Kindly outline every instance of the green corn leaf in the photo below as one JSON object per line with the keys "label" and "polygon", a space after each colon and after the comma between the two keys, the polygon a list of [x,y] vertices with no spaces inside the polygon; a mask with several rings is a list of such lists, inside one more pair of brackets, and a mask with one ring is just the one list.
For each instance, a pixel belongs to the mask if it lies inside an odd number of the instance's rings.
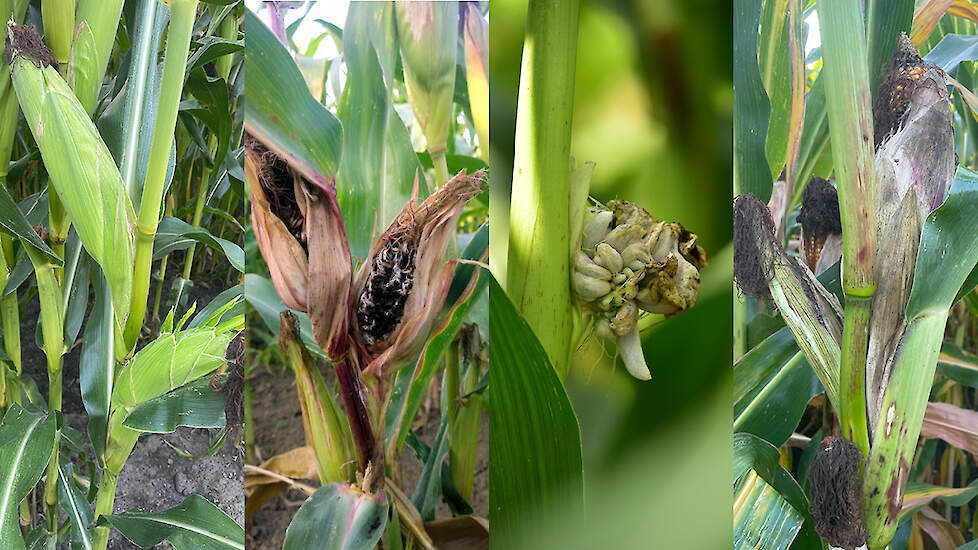
{"label": "green corn leaf", "polygon": [[226,395],[212,387],[211,377],[205,377],[139,404],[130,411],[123,422],[124,426],[141,432],[160,433],[171,433],[181,426],[196,428],[223,428],[226,424],[225,408],[226,404]]}
{"label": "green corn leaf", "polygon": [[948,34],[943,37],[939,43],[924,56],[924,60],[939,67],[950,75],[955,76],[960,63],[964,61],[970,61],[978,59],[978,36],[955,34]]}
{"label": "green corn leaf", "polygon": [[[458,2],[420,2],[395,4],[401,56],[409,101],[426,137],[429,152],[437,154],[445,151],[450,125],[454,115],[453,95],[455,87],[457,46],[458,40]],[[350,32],[348,24],[346,34]],[[345,51],[349,51],[349,42]]]}
{"label": "green corn leaf", "polygon": [[384,531],[388,517],[389,504],[385,494],[367,495],[350,486],[334,483],[320,488],[306,501],[295,515],[286,532],[283,550],[308,550],[314,548],[324,550],[369,550],[375,547]]}
{"label": "green corn leaf", "polygon": [[[412,499],[413,503],[425,521],[434,521],[434,508],[441,496],[441,475],[444,458],[449,449],[449,424],[447,414],[442,417],[439,428],[425,461],[416,487]],[[447,408],[441,409],[447,413]]]}
{"label": "green corn leaf", "polygon": [[59,462],[58,488],[59,492],[59,505],[68,518],[70,532],[71,550],[91,550],[93,546],[93,513],[92,508],[84,493],[74,480],[74,469],[72,463],[66,457],[62,455]]}
{"label": "green corn leaf", "polygon": [[157,260],[162,258],[174,251],[187,249],[196,242],[205,244],[223,253],[233,267],[240,272],[244,272],[244,251],[237,244],[213,235],[205,228],[195,227],[178,218],[166,217],[161,220],[156,233],[153,258]]}
{"label": "green corn leaf", "polygon": [[239,284],[222,292],[212,299],[210,303],[194,315],[187,327],[188,328],[194,328],[199,326],[214,315],[220,309],[222,309],[233,300],[236,300],[235,306],[225,311],[221,319],[228,318],[233,315],[238,315],[243,313],[243,301],[242,301],[244,286]]}
{"label": "green corn leaf", "polygon": [[248,75],[245,85],[245,124],[249,132],[257,136],[277,154],[287,160],[309,180],[321,183],[334,178],[339,167],[343,136],[340,122],[312,97],[291,56],[272,33],[250,10],[246,10],[244,24],[249,46],[245,49],[245,70]]}
{"label": "green corn leaf", "polygon": [[791,545],[802,526],[804,521],[803,515],[791,507],[784,498],[751,469],[734,487],[734,548],[738,550],[785,550]]}
{"label": "green corn leaf", "polygon": [[348,71],[346,85],[339,100],[337,114],[343,124],[344,143],[355,143],[359,146],[345,149],[337,178],[337,199],[344,216],[351,252],[354,256],[365,257],[369,250],[372,234],[380,234],[393,220],[410,197],[416,180],[420,199],[428,195],[428,188],[407,129],[394,108],[391,97],[396,61],[397,41],[394,20],[394,6],[389,3],[351,3],[344,31],[344,60]]}
{"label": "green corn leaf", "polygon": [[233,54],[244,49],[244,42],[240,40],[235,40],[214,36],[205,36],[196,42],[197,46],[193,53],[188,59],[188,75],[197,69],[223,56]]}
{"label": "green corn leaf", "polygon": [[115,335],[112,324],[113,312],[107,283],[98,265],[92,265],[91,269],[95,300],[85,328],[79,363],[79,382],[84,406],[89,417],[87,430],[97,457],[103,457],[106,446],[115,361],[113,352]]}
{"label": "green corn leaf", "polygon": [[939,358],[938,369],[943,375],[962,384],[978,389],[978,357],[963,350],[951,342],[943,342]]}
{"label": "green corn leaf", "polygon": [[[202,69],[190,72],[185,86],[186,92],[192,94],[197,103],[195,108],[184,109],[181,105],[181,111],[189,113],[205,124],[217,139],[218,147],[211,161],[212,165],[216,167],[221,166],[229,149],[233,123],[231,116],[229,93],[227,83],[223,78],[209,78]],[[201,184],[210,186],[213,182],[201,182]],[[219,174],[219,170],[213,170],[213,175]],[[205,146],[204,150],[209,151]]]}
{"label": "green corn leaf", "polygon": [[762,0],[738,1],[734,6],[734,61],[734,108],[738,114],[734,119],[734,194],[752,193],[765,203],[770,198],[773,180],[765,154],[765,133],[758,130],[769,126],[771,108],[760,73],[757,51],[759,21],[762,7]]}
{"label": "green corn leaf", "polygon": [[13,200],[6,187],[0,186],[0,228],[8,234],[21,240],[26,246],[30,246],[56,265],[63,265],[63,260],[59,257],[42,241],[18,206]]}
{"label": "green corn leaf", "polygon": [[[490,453],[490,483],[493,488],[493,502],[490,520],[494,526],[494,537],[502,548],[515,547],[519,542],[533,533],[536,525],[554,517],[556,508],[566,508],[571,513],[560,516],[565,520],[579,521],[577,514],[583,513],[583,482],[580,432],[576,416],[562,384],[541,345],[526,322],[519,314],[505,293],[494,279],[490,279],[490,362],[490,385],[493,389],[489,412],[494,435]],[[535,468],[527,468],[526,464],[535,464]]]}
{"label": "green corn leaf", "polygon": [[103,516],[98,521],[99,525],[109,524],[120,532],[129,540],[141,548],[148,549],[166,540],[177,550],[244,550],[244,532],[241,526],[206,499],[193,493],[176,507],[157,513],[128,512]]}
{"label": "green corn leaf", "polygon": [[743,356],[734,367],[734,432],[750,433],[779,446],[785,442],[798,425],[809,401],[824,390],[805,357],[799,350],[789,329],[783,328],[763,341],[760,345]]}
{"label": "green corn leaf", "polygon": [[111,401],[113,410],[124,407],[133,407],[161,395],[210,373],[226,363],[225,354],[228,345],[243,325],[244,317],[240,315],[215,327],[205,325],[200,327],[174,332],[165,332],[138,352],[122,370],[116,378]]}
{"label": "green corn leaf", "polygon": [[[12,76],[18,99],[37,143],[50,179],[87,251],[103,269],[115,304],[128,304],[131,299],[133,276],[133,225],[136,217],[119,172],[109,151],[87,113],[54,67],[40,69],[25,57],[20,56],[14,61]],[[123,326],[128,309],[120,306],[116,311],[116,321]]]}
{"label": "green corn leaf", "polygon": [[25,409],[14,403],[6,413],[0,425],[0,541],[3,541],[5,550],[25,550],[25,544],[21,536],[18,514],[18,505],[27,496],[37,483],[43,473],[54,446],[56,426],[56,419],[54,415],[43,414],[35,409]]}
{"label": "green corn leaf", "polygon": [[779,454],[777,448],[765,441],[751,434],[735,433],[733,439],[734,458],[733,463],[733,480],[735,484],[751,472],[755,473],[783,497],[792,508],[804,517],[804,523],[796,538],[794,550],[805,548],[814,550],[822,548],[820,540],[814,531],[813,523],[808,510],[808,500],[798,483],[779,465]]}

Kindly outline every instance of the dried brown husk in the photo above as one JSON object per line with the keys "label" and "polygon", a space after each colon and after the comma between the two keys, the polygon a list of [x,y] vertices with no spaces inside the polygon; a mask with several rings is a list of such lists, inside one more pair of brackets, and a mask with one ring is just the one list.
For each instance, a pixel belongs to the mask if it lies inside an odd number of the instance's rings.
{"label": "dried brown husk", "polygon": [[[454,236],[458,218],[466,202],[484,189],[485,171],[480,170],[470,175],[463,171],[447,182],[437,191],[419,205],[417,201],[417,183],[411,199],[373,246],[358,272],[354,284],[355,308],[357,313],[369,311],[371,315],[390,315],[386,320],[366,319],[378,326],[393,327],[383,336],[365,334],[364,320],[361,315],[357,315],[353,333],[363,356],[367,357],[366,368],[381,377],[389,365],[397,365],[414,357],[427,336],[432,324],[440,313],[451,283],[456,261],[443,262],[447,247]],[[369,306],[380,301],[368,291],[381,287],[381,282],[373,282],[375,277],[384,277],[392,258],[409,258],[412,254],[414,263],[409,284],[405,278],[401,285],[404,292],[403,306],[396,310],[384,311]]]}
{"label": "dried brown husk", "polygon": [[246,175],[252,200],[252,219],[257,242],[268,264],[273,284],[287,307],[308,313],[312,327],[313,338],[334,362],[344,357],[349,347],[349,311],[352,276],[352,263],[341,212],[336,201],[336,192],[331,179],[316,184],[307,179],[253,136],[246,136]]}

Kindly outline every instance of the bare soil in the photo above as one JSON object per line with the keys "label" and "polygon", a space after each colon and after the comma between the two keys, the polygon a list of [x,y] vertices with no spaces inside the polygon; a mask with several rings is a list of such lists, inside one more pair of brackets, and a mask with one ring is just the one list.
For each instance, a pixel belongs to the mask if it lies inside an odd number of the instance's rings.
{"label": "bare soil", "polygon": [[[193,492],[208,499],[240,524],[244,523],[243,469],[244,459],[243,444],[229,441],[213,456],[197,459],[187,459],[175,452],[168,444],[193,454],[203,454],[215,439],[218,430],[180,428],[172,434],[146,434],[141,437],[120,475],[114,507],[116,513],[131,510],[151,512],[161,511],[177,505]],[[88,416],[82,403],[78,368],[81,338],[85,331],[83,326],[76,344],[65,358],[63,381],[63,410],[66,422],[85,436],[87,457],[93,456],[87,434]],[[34,344],[39,308],[35,298],[24,306],[21,331],[24,375],[34,379],[43,397],[48,395],[48,384],[45,356]],[[190,301],[196,300],[200,310],[221,290],[199,285],[190,291]],[[112,531],[108,546],[109,550],[139,550],[118,532]],[[169,549],[170,545],[164,541],[158,548]],[[76,471],[87,471],[76,462]],[[68,549],[67,540],[60,548]]]}

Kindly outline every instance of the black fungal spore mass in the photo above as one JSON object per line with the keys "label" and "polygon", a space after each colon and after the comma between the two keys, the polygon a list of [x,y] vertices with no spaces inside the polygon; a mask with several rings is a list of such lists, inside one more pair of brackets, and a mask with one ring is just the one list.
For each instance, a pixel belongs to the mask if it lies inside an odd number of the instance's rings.
{"label": "black fungal spore mass", "polygon": [[372,345],[383,340],[392,333],[399,323],[403,315],[405,304],[413,286],[417,245],[413,231],[407,229],[392,236],[376,256],[369,276],[358,301],[356,315],[360,331],[366,343]]}
{"label": "black fungal spore mass", "polygon": [[852,550],[863,545],[866,541],[861,519],[861,487],[859,479],[859,470],[863,455],[855,444],[842,438],[829,436],[822,440],[821,447],[809,470],[809,478],[811,488],[809,506],[816,532],[832,546]]}

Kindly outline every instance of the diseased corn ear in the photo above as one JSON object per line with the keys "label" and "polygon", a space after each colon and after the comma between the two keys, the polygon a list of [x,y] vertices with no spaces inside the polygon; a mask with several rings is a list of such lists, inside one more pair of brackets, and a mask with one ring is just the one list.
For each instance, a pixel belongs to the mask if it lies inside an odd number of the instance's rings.
{"label": "diseased corn ear", "polygon": [[308,267],[307,252],[299,241],[281,219],[273,212],[269,197],[262,180],[294,178],[282,161],[255,140],[246,135],[245,173],[252,202],[252,215],[253,228],[259,247],[269,267],[272,281],[283,303],[290,308],[305,312],[307,308]]}
{"label": "diseased corn ear", "polygon": [[767,207],[752,195],[740,195],[734,201],[734,239],[735,253],[734,277],[737,284],[744,293],[775,304],[825,389],[830,402],[837,408],[839,392],[839,369],[841,353],[841,308],[834,296],[821,285],[804,263],[795,263],[787,255],[775,235],[774,222]]}
{"label": "diseased corn ear", "polygon": [[842,230],[837,190],[825,179],[814,176],[804,189],[798,220],[801,226],[802,253],[810,269],[817,275],[838,261],[841,256],[841,238]]}
{"label": "diseased corn ear", "polygon": [[[86,250],[101,267],[108,281],[113,301],[117,305],[131,302],[135,213],[116,164],[85,109],[51,63],[50,52],[45,51],[34,28],[11,25],[6,28],[8,41],[5,54],[12,59],[11,76],[20,105],[40,151],[49,179],[50,185],[59,196]],[[117,321],[123,326],[129,307],[115,307]]]}
{"label": "diseased corn ear", "polygon": [[458,218],[467,201],[482,192],[485,182],[485,171],[481,170],[470,175],[462,171],[419,205],[410,200],[375,244],[357,274],[354,290],[356,324],[353,333],[362,349],[373,359],[367,367],[378,371],[412,358],[424,342],[433,323],[440,313],[450,286],[456,262],[444,262],[445,251],[454,236]]}
{"label": "diseased corn ear", "polygon": [[875,156],[877,234],[878,248],[877,288],[872,300],[867,363],[867,404],[870,429],[876,427],[897,348],[908,324],[904,316],[912,285],[919,243],[924,219],[946,199],[953,179],[956,161],[950,99],[942,70],[924,62],[906,36],[900,38],[898,46],[886,71],[875,110],[877,128],[883,130]]}
{"label": "diseased corn ear", "polygon": [[865,544],[866,539],[862,524],[860,471],[863,459],[861,451],[854,443],[842,438],[830,436],[824,438],[809,471],[811,491],[809,506],[816,532],[833,547],[849,549],[853,550]]}

